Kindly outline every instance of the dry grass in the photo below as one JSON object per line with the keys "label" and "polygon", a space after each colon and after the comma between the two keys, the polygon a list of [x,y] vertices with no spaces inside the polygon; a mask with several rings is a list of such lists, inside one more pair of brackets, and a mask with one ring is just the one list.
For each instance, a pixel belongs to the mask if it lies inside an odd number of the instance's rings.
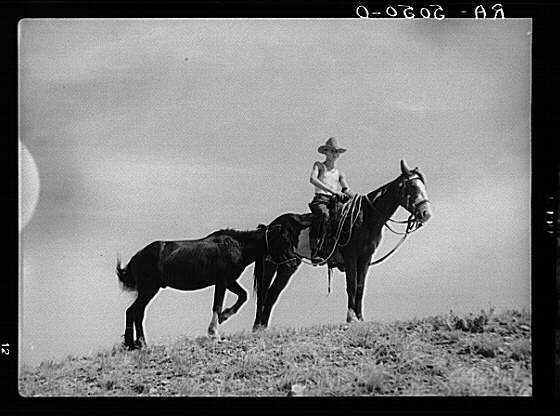
{"label": "dry grass", "polygon": [[171,345],[154,345],[139,351],[128,352],[116,345],[112,349],[87,357],[70,357],[60,362],[45,362],[35,368],[23,367],[20,377],[20,393],[25,396],[317,396],[405,395],[410,396],[523,396],[532,395],[530,315],[526,312],[510,311],[497,314],[492,311],[460,317],[453,314],[389,323],[370,322],[347,325],[328,325],[302,329],[273,329],[255,334],[245,332],[231,335],[217,342],[204,337],[180,340]]}

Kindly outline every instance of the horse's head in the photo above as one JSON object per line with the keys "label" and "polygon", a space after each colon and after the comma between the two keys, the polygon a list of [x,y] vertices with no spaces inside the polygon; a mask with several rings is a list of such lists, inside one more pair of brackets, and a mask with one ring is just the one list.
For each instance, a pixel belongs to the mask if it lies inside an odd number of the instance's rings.
{"label": "horse's head", "polygon": [[259,224],[258,229],[263,229],[265,233],[266,249],[267,252],[277,264],[281,264],[295,257],[293,249],[294,245],[292,235],[283,224],[278,223],[267,226]]}
{"label": "horse's head", "polygon": [[401,160],[401,173],[399,185],[402,190],[399,204],[411,213],[415,215],[416,219],[422,224],[426,223],[432,216],[431,206],[426,189],[424,177],[418,168],[412,169],[412,170],[408,168],[405,161]]}

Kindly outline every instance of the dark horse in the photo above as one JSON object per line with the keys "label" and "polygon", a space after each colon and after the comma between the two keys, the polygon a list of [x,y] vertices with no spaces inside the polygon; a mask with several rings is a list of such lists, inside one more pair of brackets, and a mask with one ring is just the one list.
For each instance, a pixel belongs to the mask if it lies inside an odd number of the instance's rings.
{"label": "dark horse", "polygon": [[[431,216],[431,205],[428,199],[424,178],[418,168],[411,170],[401,160],[401,174],[393,181],[365,195],[354,197],[362,199],[361,204],[350,231],[350,235],[344,245],[338,247],[343,259],[343,264],[337,267],[346,272],[346,288],[348,299],[347,323],[363,319],[362,304],[366,275],[373,254],[381,242],[383,227],[400,205],[413,215],[418,224],[426,223]],[[281,224],[287,230],[294,230],[291,237],[292,245],[289,251],[292,261],[279,265],[274,264],[265,258],[257,260],[255,268],[255,285],[257,292],[257,310],[253,329],[267,328],[272,308],[279,295],[301,263],[301,258],[293,250],[299,239],[299,228],[311,225],[311,214],[296,214],[288,213],[276,218],[270,225]],[[276,278],[272,281],[276,273]]]}
{"label": "dark horse", "polygon": [[[290,243],[286,238],[286,234],[279,223],[268,227],[261,225],[255,230],[239,231],[228,229],[217,231],[201,239],[176,241],[154,241],[136,253],[125,268],[121,268],[121,260],[117,259],[117,275],[124,289],[137,292],[137,298],[126,311],[126,324],[123,344],[130,349],[140,348],[146,344],[142,324],[146,306],[161,288],[169,287],[187,291],[195,290],[215,285],[212,319],[208,329],[209,337],[219,337],[218,325],[237,312],[247,298],[246,292],[236,281],[247,266],[267,254],[280,265],[287,259],[285,252]],[[239,296],[234,305],[222,311],[222,307],[226,288]],[[137,340],[133,341],[133,325],[135,326]]]}

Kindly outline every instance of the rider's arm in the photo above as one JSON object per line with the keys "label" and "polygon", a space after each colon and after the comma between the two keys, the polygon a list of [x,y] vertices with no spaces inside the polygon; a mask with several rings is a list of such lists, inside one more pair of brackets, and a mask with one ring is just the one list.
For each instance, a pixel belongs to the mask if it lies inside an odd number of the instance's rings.
{"label": "rider's arm", "polygon": [[315,162],[315,163],[312,170],[310,178],[310,183],[318,188],[330,193],[339,195],[341,193],[337,190],[330,187],[319,179],[320,170],[319,163],[320,162]]}
{"label": "rider's arm", "polygon": [[347,195],[348,197],[353,198],[354,194],[354,193],[349,190],[349,186],[346,180],[346,178],[343,172],[341,170],[339,173],[339,181],[341,185],[342,189],[342,193]]}

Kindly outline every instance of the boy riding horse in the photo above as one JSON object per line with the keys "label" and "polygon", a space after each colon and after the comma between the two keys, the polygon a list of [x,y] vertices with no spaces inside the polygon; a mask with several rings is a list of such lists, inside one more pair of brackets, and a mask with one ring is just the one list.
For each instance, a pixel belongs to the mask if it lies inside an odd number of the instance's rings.
{"label": "boy riding horse", "polygon": [[314,186],[315,194],[313,199],[309,204],[313,217],[310,233],[310,238],[311,260],[314,266],[325,261],[319,254],[320,245],[321,241],[325,236],[329,219],[329,205],[337,200],[344,201],[355,196],[349,191],[349,187],[343,172],[336,168],[335,164],[340,154],[347,150],[338,146],[336,138],[330,137],[325,144],[318,147],[318,152],[323,154],[327,157],[324,162],[316,161],[313,166],[310,178],[310,183]]}

